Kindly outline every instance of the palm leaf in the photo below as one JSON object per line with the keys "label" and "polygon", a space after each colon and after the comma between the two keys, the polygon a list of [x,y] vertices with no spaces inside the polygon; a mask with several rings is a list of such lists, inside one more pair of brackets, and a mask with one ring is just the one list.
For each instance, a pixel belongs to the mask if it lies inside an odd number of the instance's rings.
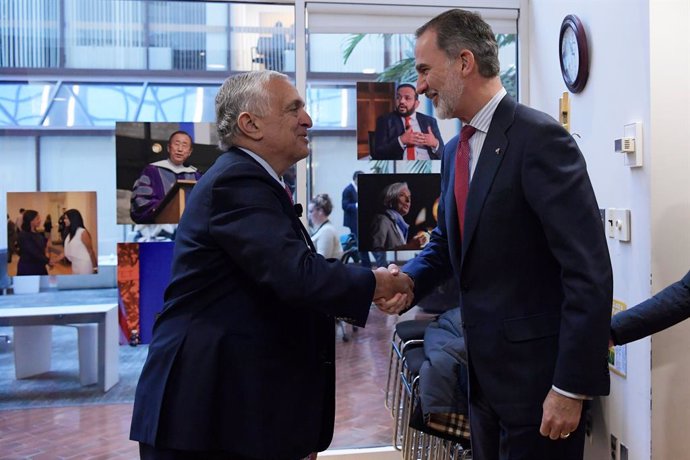
{"label": "palm leaf", "polygon": [[365,38],[366,34],[360,34],[351,34],[347,40],[345,50],[344,48],[343,54],[344,64],[347,64],[347,62],[354,50],[361,41]]}
{"label": "palm leaf", "polygon": [[407,82],[416,82],[417,77],[415,67],[415,61],[413,57],[407,57],[391,65],[382,71],[377,78],[377,81],[392,81],[400,83]]}
{"label": "palm leaf", "polygon": [[431,167],[431,160],[416,160],[408,163],[407,173],[417,173],[419,174],[424,173],[431,173],[432,168]]}

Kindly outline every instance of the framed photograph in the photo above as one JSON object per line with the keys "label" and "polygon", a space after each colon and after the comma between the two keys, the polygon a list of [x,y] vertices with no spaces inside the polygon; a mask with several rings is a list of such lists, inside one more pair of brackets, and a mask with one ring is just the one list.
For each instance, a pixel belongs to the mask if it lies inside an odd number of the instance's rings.
{"label": "framed photograph", "polygon": [[184,207],[186,197],[196,182],[215,161],[219,154],[217,134],[213,123],[163,123],[141,122],[117,122],[116,126],[117,224],[177,224]]}
{"label": "framed photograph", "polygon": [[358,179],[358,232],[359,249],[363,251],[420,250],[428,241],[430,232],[437,225],[438,206],[440,191],[440,174],[359,174]]}
{"label": "framed photograph", "polygon": [[444,145],[437,119],[422,112],[427,106],[426,102],[422,106],[421,99],[428,102],[426,98],[417,94],[415,85],[411,83],[396,84],[389,82],[357,82],[357,158],[364,160],[439,160],[442,156]]}
{"label": "framed photograph", "polygon": [[8,272],[9,276],[95,274],[98,270],[98,236],[96,192],[69,191],[69,192],[7,192],[8,226]]}
{"label": "framed photograph", "polygon": [[[608,356],[609,368],[612,372],[620,376],[625,377],[627,376],[627,345],[621,345],[610,347]],[[626,310],[627,305],[624,303],[615,299],[614,298],[612,306],[612,316]]]}

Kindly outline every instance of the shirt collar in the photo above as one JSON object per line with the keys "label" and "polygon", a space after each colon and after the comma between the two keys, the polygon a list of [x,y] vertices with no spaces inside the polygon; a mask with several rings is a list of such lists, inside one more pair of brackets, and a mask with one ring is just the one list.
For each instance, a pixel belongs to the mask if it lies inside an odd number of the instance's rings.
{"label": "shirt collar", "polygon": [[469,124],[474,127],[480,132],[487,133],[493,116],[499,103],[507,93],[507,92],[503,86],[497,92],[477,113],[470,121]]}
{"label": "shirt collar", "polygon": [[[409,116],[411,120],[415,120],[416,122],[416,111],[409,115]],[[399,112],[397,112],[399,116],[400,116],[403,121],[404,124],[406,117],[407,116],[401,116]]]}
{"label": "shirt collar", "polygon": [[284,189],[285,184],[281,177],[278,176],[278,175],[268,162],[255,153],[245,148],[241,147],[236,147],[238,148],[246,153],[255,160],[280,184]]}

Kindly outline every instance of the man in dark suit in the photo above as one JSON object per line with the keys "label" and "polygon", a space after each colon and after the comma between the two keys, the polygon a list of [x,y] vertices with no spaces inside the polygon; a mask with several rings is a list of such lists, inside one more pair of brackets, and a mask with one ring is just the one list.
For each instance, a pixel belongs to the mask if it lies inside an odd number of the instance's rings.
{"label": "man in dark suit", "polygon": [[156,321],[148,355],[136,391],[130,438],[139,442],[142,459],[297,460],[327,448],[332,438],[334,415],[334,317],[345,318],[363,327],[373,298],[386,297],[402,308],[411,298],[411,281],[393,277],[385,268],[375,271],[318,256],[281,178],[287,169],[308,155],[308,129],[313,125],[301,98],[286,76],[269,70],[236,75],[227,79],[216,97],[217,128],[221,146],[225,151],[195,186],[179,224],[175,244],[171,283],[166,290],[164,308]]}
{"label": "man in dark suit", "polygon": [[396,93],[396,110],[378,118],[376,124],[374,150],[371,154],[373,160],[419,160],[440,159],[442,155],[444,146],[436,119],[415,111],[419,105],[418,95],[414,86],[410,84],[399,84]]}
{"label": "man in dark suit", "polygon": [[484,460],[581,460],[584,447],[583,401],[609,392],[607,346],[612,299],[612,271],[603,227],[583,156],[569,133],[549,116],[519,104],[507,95],[500,81],[497,46],[493,30],[476,14],[461,10],[449,10],[418,29],[415,56],[418,75],[417,90],[433,100],[440,118],[459,118],[464,124],[461,135],[448,143],[442,166],[442,183],[437,226],[422,253],[401,269],[414,279],[415,303],[446,277],[453,276],[459,280],[463,330],[467,345],[470,380],[470,420],[473,458]]}

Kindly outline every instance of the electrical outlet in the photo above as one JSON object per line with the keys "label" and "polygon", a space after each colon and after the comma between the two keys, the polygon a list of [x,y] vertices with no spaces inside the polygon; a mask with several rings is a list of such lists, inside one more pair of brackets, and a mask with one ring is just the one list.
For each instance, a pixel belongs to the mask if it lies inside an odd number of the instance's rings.
{"label": "electrical outlet", "polygon": [[605,210],[605,218],[606,232],[608,237],[617,239],[617,240],[626,242],[630,241],[631,214],[630,210],[626,209],[609,208]]}

